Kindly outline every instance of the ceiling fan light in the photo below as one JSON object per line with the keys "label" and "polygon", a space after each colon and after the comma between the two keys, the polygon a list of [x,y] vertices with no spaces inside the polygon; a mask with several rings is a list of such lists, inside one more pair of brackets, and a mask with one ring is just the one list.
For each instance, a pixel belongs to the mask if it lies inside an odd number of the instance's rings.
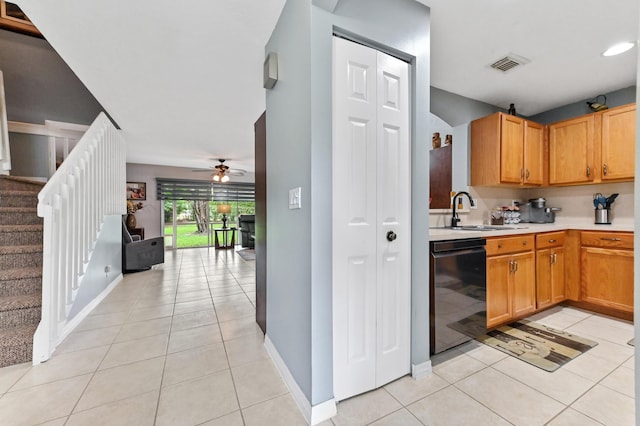
{"label": "ceiling fan light", "polygon": [[623,53],[631,49],[635,46],[635,42],[623,42],[612,46],[602,53],[602,55],[606,57],[613,56]]}
{"label": "ceiling fan light", "polygon": [[217,181],[216,182],[220,181],[220,176],[217,174],[216,173],[213,177],[213,181]]}
{"label": "ceiling fan light", "polygon": [[227,182],[229,181],[229,176],[225,175],[220,179],[222,183]]}

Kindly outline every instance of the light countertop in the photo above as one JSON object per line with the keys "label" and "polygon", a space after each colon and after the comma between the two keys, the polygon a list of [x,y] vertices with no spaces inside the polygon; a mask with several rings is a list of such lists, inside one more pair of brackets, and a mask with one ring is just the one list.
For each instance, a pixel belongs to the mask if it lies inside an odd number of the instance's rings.
{"label": "light countertop", "polygon": [[[583,220],[577,220],[543,224],[529,223],[520,223],[516,225],[505,225],[505,228],[517,228],[515,229],[506,229],[483,231],[470,230],[472,231],[435,228],[433,227],[429,229],[430,241],[436,241],[471,238],[476,237],[480,238],[538,233],[568,230],[589,230],[618,232],[622,231],[627,232],[633,232],[634,228],[633,223],[626,222],[614,223],[610,225],[600,224],[595,224],[591,221],[582,219]],[[472,225],[479,225],[470,223],[463,223],[459,226]]]}

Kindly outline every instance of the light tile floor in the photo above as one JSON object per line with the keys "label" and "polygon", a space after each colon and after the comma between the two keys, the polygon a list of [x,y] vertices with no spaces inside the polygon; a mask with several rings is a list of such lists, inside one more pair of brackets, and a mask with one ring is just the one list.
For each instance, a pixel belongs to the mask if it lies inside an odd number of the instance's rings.
{"label": "light tile floor", "polygon": [[[196,249],[167,252],[165,264],[153,270],[128,275],[60,346],[48,362],[38,366],[23,364],[0,369],[0,425],[305,425],[303,418],[263,347],[263,336],[254,321],[255,287],[254,262],[245,262],[235,252]],[[634,336],[632,324],[570,308],[558,306],[533,317],[536,321],[599,341],[599,345],[551,374],[474,341],[434,357],[432,376],[416,381],[407,376],[374,391],[338,403],[338,415],[322,425],[593,425],[602,424],[620,426],[634,424],[634,379],[633,348],[626,343]]]}

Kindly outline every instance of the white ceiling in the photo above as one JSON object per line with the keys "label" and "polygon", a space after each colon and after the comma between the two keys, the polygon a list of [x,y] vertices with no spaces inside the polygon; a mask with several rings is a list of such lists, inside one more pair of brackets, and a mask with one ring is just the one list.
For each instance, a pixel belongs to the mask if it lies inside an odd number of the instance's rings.
{"label": "white ceiling", "polygon": [[[264,48],[286,0],[185,1],[151,0],[95,2],[80,0],[59,0],[52,2],[33,0],[13,0],[19,4],[123,130],[128,141],[128,162],[170,165],[194,168],[215,165],[209,158],[227,158],[231,167],[253,171],[253,124],[265,107],[265,93],[262,87],[262,68]],[[432,70],[431,83],[435,87],[505,108],[515,102],[519,114],[529,115],[636,84],[637,49],[617,57],[605,58],[600,55],[611,43],[638,39],[638,0],[537,0],[419,0],[432,7]],[[510,52],[529,59],[531,63],[503,74],[487,66]]]}

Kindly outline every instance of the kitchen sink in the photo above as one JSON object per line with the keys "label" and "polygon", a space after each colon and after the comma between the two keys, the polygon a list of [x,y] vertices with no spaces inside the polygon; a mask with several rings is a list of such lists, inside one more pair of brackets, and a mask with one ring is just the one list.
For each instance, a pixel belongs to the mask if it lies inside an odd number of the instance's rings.
{"label": "kitchen sink", "polygon": [[449,226],[435,227],[430,227],[430,229],[439,229],[457,231],[486,231],[509,230],[522,229],[526,227],[497,226],[484,225],[464,225],[460,226],[453,227]]}

